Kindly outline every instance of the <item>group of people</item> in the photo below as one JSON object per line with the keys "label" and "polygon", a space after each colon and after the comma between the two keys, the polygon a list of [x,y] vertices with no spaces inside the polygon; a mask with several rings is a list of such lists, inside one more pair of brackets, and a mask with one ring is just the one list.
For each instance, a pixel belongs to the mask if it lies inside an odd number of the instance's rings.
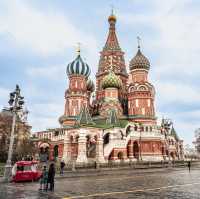
{"label": "group of people", "polygon": [[[49,187],[50,192],[51,191],[54,191],[54,184],[55,172],[55,168],[54,163],[51,163],[49,167],[49,169],[47,172],[47,166],[45,166],[43,167],[42,176],[40,182],[40,190],[44,190],[47,191]],[[65,162],[62,160],[60,163],[60,175],[63,175],[64,173]],[[50,188],[49,186],[50,184]]]}
{"label": "group of people", "polygon": [[[49,170],[47,170],[47,166],[43,166],[42,176],[40,180],[40,190],[44,190],[47,191],[48,189],[48,187],[50,191],[54,191],[54,184],[55,172],[55,168],[54,163],[51,163],[49,167]],[[50,183],[50,188],[49,186]]]}

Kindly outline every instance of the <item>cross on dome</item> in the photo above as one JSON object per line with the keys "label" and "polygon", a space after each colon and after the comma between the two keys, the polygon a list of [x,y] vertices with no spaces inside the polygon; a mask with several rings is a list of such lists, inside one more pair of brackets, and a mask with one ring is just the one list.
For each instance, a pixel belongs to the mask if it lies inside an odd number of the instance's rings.
{"label": "cross on dome", "polygon": [[113,4],[109,5],[111,6],[111,15],[114,15],[114,5]]}
{"label": "cross on dome", "polygon": [[76,50],[78,55],[80,55],[80,51],[81,51],[80,47],[81,43],[79,41],[77,44],[77,50]]}
{"label": "cross on dome", "polygon": [[140,49],[140,45],[141,39],[138,35],[137,37],[138,47],[138,49]]}

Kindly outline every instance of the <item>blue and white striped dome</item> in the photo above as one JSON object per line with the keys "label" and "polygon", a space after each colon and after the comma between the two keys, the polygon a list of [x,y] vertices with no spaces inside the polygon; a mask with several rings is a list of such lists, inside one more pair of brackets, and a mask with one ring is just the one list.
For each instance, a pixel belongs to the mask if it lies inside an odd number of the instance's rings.
{"label": "blue and white striped dome", "polygon": [[79,54],[74,61],[73,61],[67,65],[67,73],[68,77],[70,75],[83,75],[87,77],[90,75],[90,71],[91,72],[89,67],[88,64],[83,61],[80,55],[81,54]]}

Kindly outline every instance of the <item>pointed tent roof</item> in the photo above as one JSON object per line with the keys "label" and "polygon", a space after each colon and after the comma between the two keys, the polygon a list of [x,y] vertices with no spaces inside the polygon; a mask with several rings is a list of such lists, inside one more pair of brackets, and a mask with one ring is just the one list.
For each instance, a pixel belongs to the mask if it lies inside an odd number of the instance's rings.
{"label": "pointed tent roof", "polygon": [[173,126],[172,125],[171,134],[177,141],[180,140],[179,137],[176,132]]}
{"label": "pointed tent roof", "polygon": [[78,117],[77,122],[79,125],[94,124],[94,123],[87,107],[85,106],[83,106]]}
{"label": "pointed tent roof", "polygon": [[109,30],[109,32],[106,43],[103,49],[104,50],[121,50],[116,34],[115,30],[116,18],[114,14],[113,13],[109,16],[108,21],[110,25]]}
{"label": "pointed tent roof", "polygon": [[117,116],[116,111],[116,110],[112,109],[113,110],[110,110],[109,116],[106,122],[109,124],[114,124],[112,125],[117,124],[119,123]]}

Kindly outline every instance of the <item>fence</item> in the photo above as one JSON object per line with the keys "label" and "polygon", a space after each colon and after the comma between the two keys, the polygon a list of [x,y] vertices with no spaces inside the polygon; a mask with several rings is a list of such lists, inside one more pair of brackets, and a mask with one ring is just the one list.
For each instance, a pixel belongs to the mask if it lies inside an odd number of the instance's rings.
{"label": "fence", "polygon": [[[160,161],[154,162],[146,161],[128,162],[122,162],[124,161],[118,162],[114,162],[110,161],[107,163],[96,163],[94,162],[82,164],[75,164],[75,162],[70,163],[65,166],[65,171],[69,171],[74,170],[72,171],[78,170],[80,171],[85,169],[89,170],[96,169],[124,169],[128,168],[139,169],[156,168],[175,167],[186,167],[188,163],[187,161]],[[192,161],[191,164],[191,166],[200,166],[200,162],[198,161]],[[0,176],[3,176],[4,172],[4,166],[2,165],[0,165]],[[56,172],[58,172],[60,171],[59,167],[59,163],[56,163]],[[40,169],[42,169],[42,164],[43,166],[42,162],[40,165]]]}
{"label": "fence", "polygon": [[2,177],[4,173],[4,166],[0,166],[0,177]]}
{"label": "fence", "polygon": [[[146,161],[128,162],[113,162],[111,161],[107,163],[94,163],[96,162],[91,163],[79,164],[75,164],[71,163],[66,165],[65,168],[66,171],[75,170],[80,170],[89,169],[87,170],[94,169],[107,169],[105,168],[112,169],[118,168],[120,169],[127,168],[142,169],[153,168],[157,168],[176,167],[186,167],[188,163],[187,161],[160,161],[154,162]],[[199,162],[200,161],[194,161],[190,163],[193,166],[200,165]]]}

